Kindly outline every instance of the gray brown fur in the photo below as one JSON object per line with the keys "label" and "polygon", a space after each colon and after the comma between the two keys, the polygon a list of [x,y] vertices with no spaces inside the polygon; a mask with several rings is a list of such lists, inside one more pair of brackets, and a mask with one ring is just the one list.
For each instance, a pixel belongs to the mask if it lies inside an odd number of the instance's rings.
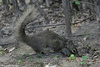
{"label": "gray brown fur", "polygon": [[54,50],[56,52],[61,52],[65,55],[69,55],[68,56],[72,53],[76,53],[72,51],[75,50],[76,52],[75,45],[74,47],[73,42],[67,39],[63,38],[57,34],[52,31],[48,30],[43,31],[39,33],[35,34],[34,35],[30,37],[25,34],[25,26],[31,21],[35,19],[37,15],[38,15],[37,10],[34,6],[35,5],[32,5],[28,7],[27,10],[22,14],[24,15],[20,17],[16,22],[14,29],[15,29],[15,33],[17,40],[18,40],[22,43],[23,43],[32,47],[34,51],[36,51],[38,53],[42,52],[44,48],[50,48]]}

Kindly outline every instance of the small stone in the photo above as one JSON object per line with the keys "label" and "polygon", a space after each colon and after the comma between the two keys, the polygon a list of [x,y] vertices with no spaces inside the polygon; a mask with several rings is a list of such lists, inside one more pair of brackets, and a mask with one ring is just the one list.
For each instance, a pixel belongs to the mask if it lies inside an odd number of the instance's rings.
{"label": "small stone", "polygon": [[82,43],[80,42],[77,43],[80,45],[82,45]]}
{"label": "small stone", "polygon": [[9,50],[10,53],[12,51],[15,50],[15,47],[14,47],[10,49]]}
{"label": "small stone", "polygon": [[50,65],[50,63],[45,66],[46,67],[57,67],[57,65]]}
{"label": "small stone", "polygon": [[52,20],[52,24],[55,24],[57,22],[53,21]]}

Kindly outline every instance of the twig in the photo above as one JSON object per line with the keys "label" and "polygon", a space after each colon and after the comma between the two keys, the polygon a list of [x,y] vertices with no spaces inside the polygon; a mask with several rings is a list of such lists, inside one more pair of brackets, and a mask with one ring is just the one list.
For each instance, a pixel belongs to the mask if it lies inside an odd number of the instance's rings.
{"label": "twig", "polygon": [[37,28],[42,27],[46,27],[51,26],[55,26],[66,25],[64,24],[50,24],[46,25],[42,25],[32,26],[32,28],[39,27]]}
{"label": "twig", "polygon": [[72,23],[72,25],[78,24],[79,23],[83,23],[81,22],[85,21],[90,18],[94,16],[95,15],[92,15],[84,19],[79,22],[75,23]]}

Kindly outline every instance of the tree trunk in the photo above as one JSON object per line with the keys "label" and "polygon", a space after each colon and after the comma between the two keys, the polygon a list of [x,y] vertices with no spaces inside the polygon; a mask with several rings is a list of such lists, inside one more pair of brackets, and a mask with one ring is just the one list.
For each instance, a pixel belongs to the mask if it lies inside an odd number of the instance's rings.
{"label": "tree trunk", "polygon": [[97,20],[99,24],[99,31],[100,29],[100,2],[99,4],[100,1],[99,0],[95,0],[95,4],[96,16]]}
{"label": "tree trunk", "polygon": [[69,13],[70,7],[70,1],[68,0],[62,0],[63,10],[64,8],[65,21],[66,29],[65,30],[67,39],[68,37],[69,39],[72,35],[71,29],[70,16],[70,11]]}

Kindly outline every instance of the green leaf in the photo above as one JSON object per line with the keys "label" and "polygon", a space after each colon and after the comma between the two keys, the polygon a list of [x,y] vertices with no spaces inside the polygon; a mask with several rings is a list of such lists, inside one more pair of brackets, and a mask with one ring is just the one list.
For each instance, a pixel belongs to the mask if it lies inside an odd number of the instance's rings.
{"label": "green leaf", "polygon": [[22,64],[22,60],[20,60],[19,59],[18,64]]}
{"label": "green leaf", "polygon": [[72,3],[74,3],[79,0],[73,0]]}
{"label": "green leaf", "polygon": [[88,32],[86,32],[84,36],[84,39],[88,34]]}
{"label": "green leaf", "polygon": [[73,57],[72,60],[75,60],[75,57]]}
{"label": "green leaf", "polygon": [[4,52],[4,48],[2,48],[2,55]]}
{"label": "green leaf", "polygon": [[42,64],[41,62],[40,67],[44,67],[43,62]]}
{"label": "green leaf", "polygon": [[56,58],[60,55],[56,55],[56,56],[53,57]]}
{"label": "green leaf", "polygon": [[3,2],[0,3],[3,4]]}
{"label": "green leaf", "polygon": [[30,60],[31,62],[32,60],[28,53],[26,52],[25,52],[28,57]]}
{"label": "green leaf", "polygon": [[75,1],[72,1],[73,4]]}
{"label": "green leaf", "polygon": [[75,2],[75,4],[79,5],[81,3],[79,2]]}
{"label": "green leaf", "polygon": [[86,64],[86,62],[80,62],[80,64]]}
{"label": "green leaf", "polygon": [[73,58],[74,56],[74,54],[71,54],[70,57]]}
{"label": "green leaf", "polygon": [[88,58],[85,56],[83,56],[82,59],[85,60]]}

